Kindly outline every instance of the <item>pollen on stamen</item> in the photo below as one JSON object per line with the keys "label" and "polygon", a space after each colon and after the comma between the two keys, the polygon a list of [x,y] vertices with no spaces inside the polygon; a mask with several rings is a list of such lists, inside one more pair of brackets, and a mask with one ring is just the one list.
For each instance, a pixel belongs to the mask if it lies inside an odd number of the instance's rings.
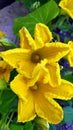
{"label": "pollen on stamen", "polygon": [[33,86],[29,88],[34,91],[38,89],[38,86],[36,85]]}
{"label": "pollen on stamen", "polygon": [[39,54],[32,54],[31,57],[31,61],[34,63],[39,63],[41,59]]}

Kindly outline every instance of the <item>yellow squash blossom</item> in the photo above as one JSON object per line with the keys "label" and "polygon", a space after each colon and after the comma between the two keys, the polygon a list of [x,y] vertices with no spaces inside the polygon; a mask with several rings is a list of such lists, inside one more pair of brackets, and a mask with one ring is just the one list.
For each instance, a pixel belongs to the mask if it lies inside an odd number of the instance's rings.
{"label": "yellow squash blossom", "polygon": [[39,70],[37,77],[36,75],[36,80],[32,79],[30,80],[24,77],[23,75],[19,74],[17,75],[11,83],[10,86],[12,90],[18,97],[18,122],[24,122],[22,123],[27,122],[32,120],[37,116],[38,116],[44,119],[50,123],[54,124],[58,124],[63,118],[63,112],[62,108],[54,99],[54,98],[57,99],[68,100],[72,98],[73,96],[73,84],[67,81],[62,79],[61,82],[61,84],[59,86],[53,87],[49,84],[48,83],[44,84],[42,81],[43,77],[45,74],[45,73],[41,71],[41,73]]}
{"label": "yellow squash blossom", "polygon": [[73,20],[73,0],[61,0],[59,4],[59,5],[63,10],[66,14],[67,13]]}
{"label": "yellow squash blossom", "polygon": [[8,82],[10,77],[10,73],[12,69],[5,61],[1,60],[0,61],[0,78],[6,79],[4,80],[7,82]]}
{"label": "yellow squash blossom", "polygon": [[7,35],[7,34],[0,30],[0,38],[8,36]]}
{"label": "yellow squash blossom", "polygon": [[68,44],[70,48],[70,52],[68,53],[67,58],[70,64],[70,66],[72,66],[73,68],[73,41],[69,41]]}
{"label": "yellow squash blossom", "polygon": [[[47,26],[41,23],[37,23],[34,30],[34,40],[31,36],[27,29],[24,27],[19,31],[20,37],[20,47],[22,48],[18,48],[6,51],[1,53],[1,57],[9,64],[13,67],[17,69],[18,72],[28,78],[32,78],[33,76],[33,72],[37,71],[36,70],[36,66],[38,65],[39,62],[41,65],[41,61],[42,61],[47,58],[48,62],[46,65],[47,70],[48,68],[48,79],[49,83],[53,86],[57,86],[55,85],[60,84],[60,68],[57,62],[59,60],[69,52],[69,46],[60,42],[53,43],[50,43],[52,39],[52,34]],[[46,82],[47,82],[46,78],[45,81]]]}
{"label": "yellow squash blossom", "polygon": [[[0,38],[6,37],[8,35],[6,34],[2,31],[0,29]],[[2,46],[1,42],[0,45],[1,46]]]}

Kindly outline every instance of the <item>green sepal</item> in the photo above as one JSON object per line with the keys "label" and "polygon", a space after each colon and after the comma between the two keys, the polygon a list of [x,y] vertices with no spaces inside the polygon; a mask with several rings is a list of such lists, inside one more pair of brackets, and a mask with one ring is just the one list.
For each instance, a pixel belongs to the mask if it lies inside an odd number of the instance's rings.
{"label": "green sepal", "polygon": [[2,45],[6,50],[16,48],[16,46],[13,42],[6,38],[1,38],[0,40],[0,44],[2,44]]}

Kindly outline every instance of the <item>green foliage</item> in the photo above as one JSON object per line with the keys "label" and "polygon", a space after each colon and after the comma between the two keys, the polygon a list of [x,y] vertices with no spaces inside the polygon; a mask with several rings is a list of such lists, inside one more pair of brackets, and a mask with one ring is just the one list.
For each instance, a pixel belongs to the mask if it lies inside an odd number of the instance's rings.
{"label": "green foliage", "polygon": [[16,99],[16,95],[9,89],[7,89],[0,92],[0,112],[2,113],[6,113],[10,111],[12,111],[10,110],[17,106],[15,105]]}
{"label": "green foliage", "polygon": [[17,123],[18,124],[12,123],[10,125],[10,130],[21,130],[25,127],[22,125],[20,125]]}
{"label": "green foliage", "polygon": [[1,38],[0,40],[0,44],[2,44],[2,45],[6,50],[16,48],[16,45],[13,43],[11,43],[13,42],[6,38]]}
{"label": "green foliage", "polygon": [[9,89],[4,89],[6,90],[0,91],[0,116],[1,114],[0,123],[0,127],[1,129],[0,130],[7,130],[8,128],[9,127],[5,124],[7,124],[8,116],[13,110],[14,112],[17,107],[17,99],[15,94]]}
{"label": "green foliage", "polygon": [[64,31],[68,31],[68,30],[72,29],[73,25],[65,23],[61,23],[63,24],[59,24],[58,27],[60,29]]}
{"label": "green foliage", "polygon": [[3,90],[7,88],[7,84],[5,80],[2,78],[0,78],[0,90]]}
{"label": "green foliage", "polygon": [[15,123],[11,123],[10,126],[10,130],[34,130],[33,127],[32,123],[30,122],[28,122],[24,124]]}
{"label": "green foliage", "polygon": [[66,31],[64,32],[71,30],[73,28],[73,24],[71,24],[69,23],[69,19],[67,15],[63,15],[61,16],[57,19],[56,23],[55,23],[57,27],[61,30]]}
{"label": "green foliage", "polygon": [[33,124],[31,122],[27,122],[24,127],[25,130],[34,130]]}
{"label": "green foliage", "polygon": [[25,5],[28,10],[32,11],[34,9],[32,8],[35,4],[37,5],[33,8],[36,9],[36,7],[40,7],[36,4],[40,3],[40,5],[42,5],[46,3],[47,2],[49,1],[47,0],[37,0],[39,1],[35,0],[29,0],[31,1],[27,0],[17,0],[15,1],[20,1]]}
{"label": "green foliage", "polygon": [[73,75],[65,75],[67,76],[63,76],[63,78],[73,83]]}
{"label": "green foliage", "polygon": [[73,108],[69,106],[67,106],[63,108],[64,112],[64,123],[70,124],[71,122],[72,124],[73,118]]}
{"label": "green foliage", "polygon": [[67,69],[69,70],[65,70],[65,71],[61,76],[62,78],[71,82],[72,84],[73,82],[73,70],[71,69]]}
{"label": "green foliage", "polygon": [[49,130],[56,130],[56,126],[51,124],[50,123],[50,127]]}
{"label": "green foliage", "polygon": [[18,34],[19,30],[24,26],[29,30],[29,33],[30,31],[32,35],[33,33],[33,32],[35,25],[36,24],[41,22],[42,23],[47,24],[59,14],[59,9],[55,1],[54,0],[50,0],[50,1],[39,8],[37,9],[33,12],[24,17],[16,18],[14,22],[14,33],[17,34]]}

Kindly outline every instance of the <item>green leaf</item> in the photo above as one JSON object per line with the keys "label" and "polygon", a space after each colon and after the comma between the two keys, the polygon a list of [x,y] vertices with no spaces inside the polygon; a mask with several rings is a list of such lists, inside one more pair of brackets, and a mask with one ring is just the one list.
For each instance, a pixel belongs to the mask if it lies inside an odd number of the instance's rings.
{"label": "green leaf", "polygon": [[58,25],[58,28],[64,31],[69,31],[72,27],[72,25],[65,23]]}
{"label": "green leaf", "polygon": [[0,130],[6,130],[6,122],[8,117],[7,112],[6,114],[2,114],[2,117],[0,121],[0,127],[1,129]]}
{"label": "green leaf", "polygon": [[22,124],[18,123],[11,123],[10,126],[10,130],[24,130],[22,129],[27,130],[33,130],[33,126],[31,122],[26,122],[28,123],[23,124],[25,123]]}
{"label": "green leaf", "polygon": [[21,125],[17,123],[18,124],[11,123],[10,126],[10,130],[23,130],[24,126],[25,125]]}
{"label": "green leaf", "polygon": [[[17,100],[16,95],[10,89],[7,89],[0,92],[0,111],[1,113],[6,113],[12,110],[11,109],[13,109],[14,107],[16,107],[17,104],[16,101]],[[16,104],[15,104],[16,103]],[[15,105],[15,106],[14,106]]]}
{"label": "green leaf", "polygon": [[0,79],[0,90],[3,90],[7,88],[7,84],[5,80],[1,78]]}
{"label": "green leaf", "polygon": [[28,29],[31,34],[33,34],[33,32],[34,28],[37,23],[42,23],[47,24],[52,20],[59,14],[59,10],[58,6],[54,0],[50,0],[50,1],[37,9],[33,12],[29,14],[26,16],[18,18],[15,19],[14,24],[14,33],[17,34],[18,34],[19,30],[24,26]]}
{"label": "green leaf", "polygon": [[67,75],[62,75],[62,78],[66,80],[71,82],[72,84],[73,82],[73,75],[71,74],[65,74]]}
{"label": "green leaf", "polygon": [[37,0],[39,1],[35,0],[29,0],[31,1],[27,0],[15,0],[18,1],[22,1],[24,5],[24,7],[25,5],[27,9],[31,11],[32,9],[32,7],[35,2],[39,2],[40,4],[41,5],[47,2],[49,0]]}
{"label": "green leaf", "polygon": [[49,130],[56,130],[56,126],[51,124],[50,123],[50,127]]}
{"label": "green leaf", "polygon": [[64,112],[64,122],[68,124],[71,123],[72,123],[73,119],[73,108],[69,106],[67,106],[63,108]]}
{"label": "green leaf", "polygon": [[11,43],[13,42],[6,38],[2,38],[1,37],[0,42],[5,49],[8,50],[6,49],[11,49],[16,48],[16,45],[13,43]]}
{"label": "green leaf", "polygon": [[24,127],[24,130],[35,130],[33,128],[33,124],[31,122],[27,122]]}
{"label": "green leaf", "polygon": [[62,16],[60,16],[58,20],[57,19],[56,24],[58,28],[61,27],[66,19],[66,16],[64,15]]}

